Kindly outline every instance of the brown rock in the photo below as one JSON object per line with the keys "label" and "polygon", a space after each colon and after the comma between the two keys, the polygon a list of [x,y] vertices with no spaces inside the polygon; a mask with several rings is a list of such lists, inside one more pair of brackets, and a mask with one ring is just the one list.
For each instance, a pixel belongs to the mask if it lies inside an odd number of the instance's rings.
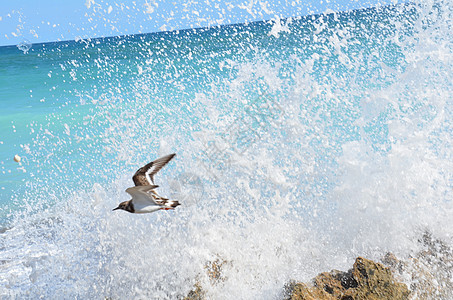
{"label": "brown rock", "polygon": [[[352,269],[346,272],[335,270],[319,274],[310,284],[291,282],[285,288],[285,295],[286,299],[295,300],[334,300],[338,299],[345,300],[400,300],[409,299],[410,292],[405,284],[396,282],[390,269],[379,263],[361,257],[357,257]],[[227,262],[218,260],[217,261],[208,263],[205,268],[212,285],[224,280],[221,270]],[[197,283],[184,300],[201,300],[206,299],[206,295],[199,283]],[[394,257],[389,256],[388,260],[396,265],[400,262]]]}
{"label": "brown rock", "polygon": [[228,263],[224,260],[220,261],[222,260],[217,259],[216,261],[206,264],[205,268],[207,272],[207,274],[213,284],[214,284],[220,281],[224,281],[225,279],[222,274],[222,268]]}
{"label": "brown rock", "polygon": [[184,300],[203,300],[206,298],[205,293],[202,289],[200,285],[197,283],[196,283],[193,290],[190,291],[186,297],[184,297]]}
{"label": "brown rock", "polygon": [[338,299],[332,295],[331,295],[323,290],[316,287],[310,286],[304,283],[297,283],[293,282],[285,287],[286,293],[286,299],[297,300],[312,300],[325,299],[331,300]]}
{"label": "brown rock", "polygon": [[[220,281],[224,281],[225,279],[222,274],[222,269],[227,262],[223,260],[223,261],[217,259],[216,261],[207,263],[205,266],[206,273],[212,284],[216,284]],[[199,282],[194,285],[194,290],[193,288],[183,300],[202,300],[206,299],[206,293],[202,288]]]}
{"label": "brown rock", "polygon": [[396,282],[389,268],[385,267],[381,264],[358,256],[352,270],[345,272],[334,270],[330,272],[321,273],[313,281],[313,286],[308,286],[302,283],[292,284],[292,289],[287,292],[288,299],[294,300],[297,299],[317,299],[321,300],[325,299],[358,300],[367,299],[371,300],[378,299],[409,299],[410,290],[404,284]]}
{"label": "brown rock", "polygon": [[408,299],[410,293],[406,285],[395,281],[390,269],[385,267],[381,264],[359,257],[356,261],[353,267],[352,275],[359,285],[354,289],[355,291],[350,294],[355,299]]}

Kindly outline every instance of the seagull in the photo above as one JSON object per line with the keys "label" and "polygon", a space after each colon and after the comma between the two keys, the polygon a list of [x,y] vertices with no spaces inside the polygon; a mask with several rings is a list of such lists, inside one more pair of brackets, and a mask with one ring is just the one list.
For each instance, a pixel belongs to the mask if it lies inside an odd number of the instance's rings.
{"label": "seagull", "polygon": [[158,195],[155,189],[159,186],[154,184],[154,175],[168,163],[176,154],[169,154],[153,161],[138,169],[132,178],[135,185],[136,186],[126,189],[126,192],[132,196],[132,199],[127,201],[121,202],[118,207],[112,210],[121,209],[133,213],[151,213],[160,210],[168,210],[173,209],[179,205],[180,205],[178,201],[173,201]]}

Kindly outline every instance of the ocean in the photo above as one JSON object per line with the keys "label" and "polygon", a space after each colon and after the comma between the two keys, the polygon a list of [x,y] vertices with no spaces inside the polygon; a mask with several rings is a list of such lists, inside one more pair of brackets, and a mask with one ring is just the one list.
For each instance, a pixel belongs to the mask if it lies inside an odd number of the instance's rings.
{"label": "ocean", "polygon": [[[388,251],[405,260],[421,250],[420,238],[426,232],[453,247],[453,164],[452,160],[453,126],[453,66],[452,5],[447,1],[422,1],[415,3],[328,14],[224,26],[95,39],[0,47],[0,299],[176,299],[184,296],[199,283],[211,299],[281,299],[284,285],[291,280],[308,281],[318,273],[333,269],[348,270],[358,255],[379,261]],[[132,185],[133,172],[146,163],[171,152],[178,155],[155,176],[161,194],[182,203],[176,210],[137,215],[111,210],[130,197],[124,190]],[[221,280],[213,283],[205,269],[213,261],[222,264]],[[447,266],[435,271],[452,276]],[[403,276],[409,287],[416,279]],[[16,154],[22,158],[19,163],[12,160]]]}

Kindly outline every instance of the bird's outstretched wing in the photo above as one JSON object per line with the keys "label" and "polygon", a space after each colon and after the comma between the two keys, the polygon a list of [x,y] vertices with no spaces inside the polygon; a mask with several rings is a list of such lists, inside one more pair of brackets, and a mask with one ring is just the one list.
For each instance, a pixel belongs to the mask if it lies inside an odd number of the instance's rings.
{"label": "bird's outstretched wing", "polygon": [[164,156],[153,161],[144,166],[138,170],[136,172],[132,178],[135,185],[138,186],[145,186],[154,185],[154,175],[168,163],[176,154],[171,154]]}
{"label": "bird's outstretched wing", "polygon": [[146,186],[136,186],[126,189],[126,192],[130,194],[132,197],[133,202],[135,206],[143,207],[144,206],[155,205],[159,205],[154,200],[154,198],[150,192],[152,190],[158,187],[157,185],[150,185]]}

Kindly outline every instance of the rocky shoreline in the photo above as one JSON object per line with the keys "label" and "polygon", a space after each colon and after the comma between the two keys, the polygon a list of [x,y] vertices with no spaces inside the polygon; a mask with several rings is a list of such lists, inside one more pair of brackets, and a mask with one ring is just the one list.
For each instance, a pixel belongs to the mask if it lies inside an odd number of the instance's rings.
{"label": "rocky shoreline", "polygon": [[335,270],[322,273],[313,279],[311,284],[292,282],[285,287],[286,292],[285,299],[292,300],[309,300],[320,299],[324,300],[339,299],[344,300],[367,299],[371,300],[378,299],[394,299],[396,300],[409,299],[410,292],[408,288],[405,284],[397,282],[390,269],[379,263],[361,257],[357,257],[352,269],[346,272]]}
{"label": "rocky shoreline", "polygon": [[[406,285],[396,281],[390,269],[379,263],[358,256],[352,269],[346,272],[335,270],[319,274],[311,283],[291,282],[284,287],[284,300],[328,300],[339,299],[344,300],[367,299],[392,299],[396,300],[409,299],[410,291]],[[202,300],[207,299],[206,294],[198,282],[184,299],[187,300]],[[215,282],[220,276],[221,264],[214,261],[207,270],[208,274]]]}
{"label": "rocky shoreline", "polygon": [[[288,300],[376,300],[385,299],[392,300],[415,299],[453,299],[453,250],[440,240],[434,238],[427,232],[419,241],[423,245],[422,250],[405,261],[397,259],[393,254],[387,253],[382,259],[381,263],[361,257],[357,257],[351,269],[347,271],[333,270],[329,272],[324,272],[315,277],[311,282],[307,283],[292,281],[283,286],[283,299]],[[206,271],[213,285],[222,279],[221,269],[225,261],[217,261],[207,264]],[[198,282],[183,300],[203,300],[209,298],[201,285]]]}

